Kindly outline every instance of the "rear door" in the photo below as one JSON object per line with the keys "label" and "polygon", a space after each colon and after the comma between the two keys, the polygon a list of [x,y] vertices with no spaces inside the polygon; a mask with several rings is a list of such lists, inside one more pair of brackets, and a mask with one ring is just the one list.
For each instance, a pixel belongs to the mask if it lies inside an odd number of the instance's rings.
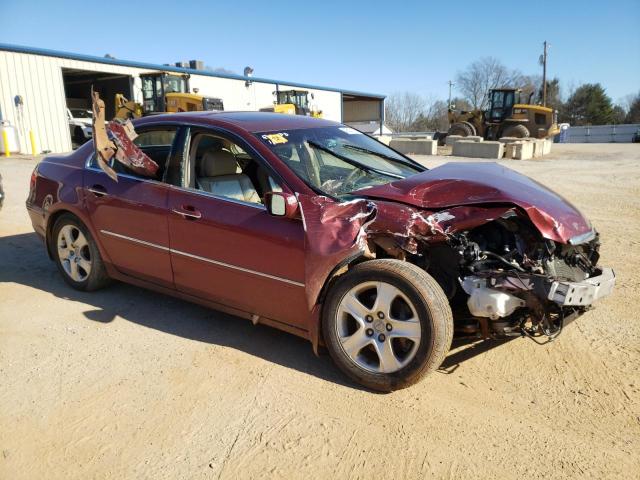
{"label": "rear door", "polygon": [[167,287],[173,287],[173,276],[169,251],[169,240],[167,220],[167,207],[170,188],[163,180],[172,152],[172,146],[176,131],[176,127],[156,127],[139,131],[139,136],[134,142],[144,150],[161,168],[157,179],[144,178],[130,171],[116,161],[112,166],[118,173],[118,182],[114,182],[95,163],[95,159],[91,158],[84,173],[84,197],[91,221],[98,234],[100,242],[107,252],[115,268],[124,274],[132,276]]}
{"label": "rear door", "polygon": [[238,174],[252,178],[257,194],[253,202],[205,191],[199,187],[196,178],[199,169],[192,163],[201,161],[203,154],[196,145],[204,145],[202,137],[206,132],[193,132],[186,168],[191,172],[184,175],[185,182],[181,188],[172,189],[169,195],[169,230],[171,241],[171,254],[175,283],[178,290],[257,315],[305,329],[308,316],[304,284],[304,231],[302,221],[270,216],[261,200],[267,189],[286,188],[280,180],[275,180],[261,159],[238,139],[218,131],[208,133],[209,137],[220,138],[227,141],[224,148],[233,151],[238,163]]}

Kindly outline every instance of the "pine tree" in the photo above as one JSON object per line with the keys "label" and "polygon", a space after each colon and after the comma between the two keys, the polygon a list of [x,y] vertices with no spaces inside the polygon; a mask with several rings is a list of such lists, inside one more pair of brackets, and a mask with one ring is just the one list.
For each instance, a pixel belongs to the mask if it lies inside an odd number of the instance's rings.
{"label": "pine tree", "polygon": [[603,87],[599,84],[584,84],[579,87],[568,100],[565,105],[564,112],[567,121],[573,125],[604,125],[613,123],[614,117],[613,106],[611,100],[607,95]]}

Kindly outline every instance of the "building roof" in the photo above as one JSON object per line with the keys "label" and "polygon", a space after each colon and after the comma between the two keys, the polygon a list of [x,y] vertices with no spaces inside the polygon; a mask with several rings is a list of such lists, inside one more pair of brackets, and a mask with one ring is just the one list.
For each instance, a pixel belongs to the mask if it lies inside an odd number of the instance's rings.
{"label": "building roof", "polygon": [[362,96],[383,100],[386,95],[368,93],[308,84],[257,77],[248,77],[241,75],[209,71],[132,61],[110,58],[32,47],[0,43],[0,51],[4,51],[70,59],[74,60],[131,67],[145,69],[166,71],[230,79],[283,85],[311,89],[340,92],[345,95]]}

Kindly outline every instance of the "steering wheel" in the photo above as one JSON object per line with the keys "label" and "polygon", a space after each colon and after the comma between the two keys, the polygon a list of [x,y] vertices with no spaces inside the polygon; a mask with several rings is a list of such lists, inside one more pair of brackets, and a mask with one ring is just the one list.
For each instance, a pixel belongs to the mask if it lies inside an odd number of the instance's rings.
{"label": "steering wheel", "polygon": [[355,169],[347,175],[342,183],[346,188],[346,192],[350,191],[354,189],[358,181],[366,172],[360,169]]}

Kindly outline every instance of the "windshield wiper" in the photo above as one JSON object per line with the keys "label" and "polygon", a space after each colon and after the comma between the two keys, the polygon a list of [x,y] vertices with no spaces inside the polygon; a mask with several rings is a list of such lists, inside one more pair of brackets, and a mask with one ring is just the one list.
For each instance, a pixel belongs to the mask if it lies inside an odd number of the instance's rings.
{"label": "windshield wiper", "polygon": [[406,161],[396,158],[392,157],[388,155],[361,147],[356,145],[348,144],[343,144],[342,147],[345,148],[376,156],[380,157],[393,162],[399,163],[403,165],[409,166],[412,168],[416,169],[416,165]]}
{"label": "windshield wiper", "polygon": [[307,140],[308,144],[313,147],[323,151],[349,164],[366,172],[371,173],[371,172],[390,177],[400,179],[404,179],[405,177],[401,175],[396,174],[375,168],[361,163],[348,157],[342,155],[318,143],[311,140]]}

